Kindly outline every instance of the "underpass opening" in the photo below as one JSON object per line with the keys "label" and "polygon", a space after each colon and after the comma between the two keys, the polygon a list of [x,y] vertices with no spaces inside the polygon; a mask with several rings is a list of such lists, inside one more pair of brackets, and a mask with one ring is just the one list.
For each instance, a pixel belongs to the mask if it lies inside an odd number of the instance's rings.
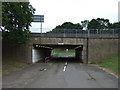
{"label": "underpass opening", "polygon": [[52,50],[51,57],[51,61],[56,62],[61,62],[70,61],[68,62],[72,61],[75,61],[75,50],[74,49],[62,48],[55,48]]}
{"label": "underpass opening", "polygon": [[51,60],[57,62],[62,62],[66,61],[71,62],[78,62],[83,63],[83,55],[82,57],[83,53],[83,45],[60,45],[62,46],[59,45],[55,47],[52,51],[51,56]]}
{"label": "underpass opening", "polygon": [[35,63],[41,61],[46,62],[50,61],[48,62],[66,62],[64,61],[72,62],[76,62],[83,63],[83,45],[47,45],[35,44],[33,45],[32,54],[32,62]]}

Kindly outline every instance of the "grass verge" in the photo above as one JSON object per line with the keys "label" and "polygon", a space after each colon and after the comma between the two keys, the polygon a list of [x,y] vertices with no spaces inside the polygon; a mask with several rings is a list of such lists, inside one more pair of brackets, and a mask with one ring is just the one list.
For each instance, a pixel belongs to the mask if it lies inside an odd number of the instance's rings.
{"label": "grass verge", "polygon": [[52,55],[56,54],[59,55],[70,55],[75,56],[75,50],[71,50],[73,49],[67,51],[65,50],[55,49],[52,51]]}
{"label": "grass verge", "polygon": [[120,55],[115,55],[117,56],[114,56],[105,61],[103,61],[96,63],[95,64],[101,67],[106,69],[106,70],[111,72],[118,76],[119,78],[120,76],[120,70],[119,63],[120,61],[117,60],[119,60],[118,57],[120,57]]}
{"label": "grass verge", "polygon": [[32,64],[25,63],[24,61],[20,60],[4,60],[2,63],[2,74],[5,75],[6,75],[12,72],[16,71],[21,70],[31,65]]}

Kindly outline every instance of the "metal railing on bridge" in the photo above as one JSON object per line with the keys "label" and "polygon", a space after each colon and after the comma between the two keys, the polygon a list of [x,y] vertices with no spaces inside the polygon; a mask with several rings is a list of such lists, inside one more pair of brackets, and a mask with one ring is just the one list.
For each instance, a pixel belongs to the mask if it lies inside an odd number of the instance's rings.
{"label": "metal railing on bridge", "polygon": [[32,36],[36,36],[47,37],[119,37],[120,33],[120,29],[91,29],[87,30],[77,29],[58,29],[45,33],[32,33]]}

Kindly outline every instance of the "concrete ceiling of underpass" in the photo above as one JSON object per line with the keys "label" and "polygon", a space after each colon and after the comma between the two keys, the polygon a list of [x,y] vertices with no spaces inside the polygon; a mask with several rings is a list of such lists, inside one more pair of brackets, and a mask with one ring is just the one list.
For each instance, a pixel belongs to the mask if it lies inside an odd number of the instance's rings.
{"label": "concrete ceiling of underpass", "polygon": [[70,49],[74,49],[78,47],[82,47],[82,45],[44,45],[36,44],[33,46],[37,47],[35,46],[40,47],[46,48],[50,47],[48,48],[54,48],[52,49],[57,48]]}

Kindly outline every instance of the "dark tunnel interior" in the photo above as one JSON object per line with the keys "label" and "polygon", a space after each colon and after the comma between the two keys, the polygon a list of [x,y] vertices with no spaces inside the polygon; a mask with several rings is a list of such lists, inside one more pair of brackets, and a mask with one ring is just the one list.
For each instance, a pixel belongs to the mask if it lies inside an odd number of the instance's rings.
{"label": "dark tunnel interior", "polygon": [[33,60],[31,61],[40,62],[56,62],[54,63],[61,62],[66,62],[64,61],[73,62],[78,62],[83,63],[83,59],[81,58],[83,58],[82,53],[83,49],[83,45],[41,45],[35,44],[33,45],[34,49],[33,47],[34,50],[31,52],[35,52],[31,54],[33,54],[32,57]]}

